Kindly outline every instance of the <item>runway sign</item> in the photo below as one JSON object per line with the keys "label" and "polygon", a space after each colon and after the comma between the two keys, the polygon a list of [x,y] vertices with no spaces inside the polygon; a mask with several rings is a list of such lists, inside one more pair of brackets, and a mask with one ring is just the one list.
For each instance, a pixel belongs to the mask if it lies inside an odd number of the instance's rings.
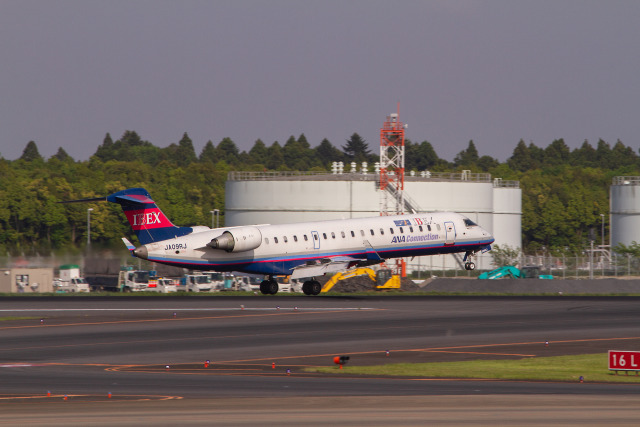
{"label": "runway sign", "polygon": [[608,360],[609,370],[615,370],[638,371],[640,370],[640,351],[628,351],[608,350]]}

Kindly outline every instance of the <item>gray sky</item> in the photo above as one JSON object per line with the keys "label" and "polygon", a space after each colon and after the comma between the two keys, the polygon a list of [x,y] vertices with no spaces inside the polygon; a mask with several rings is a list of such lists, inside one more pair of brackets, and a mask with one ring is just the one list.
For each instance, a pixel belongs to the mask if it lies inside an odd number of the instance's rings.
{"label": "gray sky", "polygon": [[179,141],[186,130],[199,154],[206,142],[231,137],[241,150],[249,150],[259,137],[268,145],[304,133],[313,147],[326,137],[338,148],[356,131],[378,153],[380,126],[400,102],[400,119],[409,125],[406,136],[415,142],[430,140],[439,156],[451,161],[473,139],[481,155],[490,155],[503,161],[510,156],[520,138],[544,148],[556,138],[563,138],[571,148],[579,147],[586,138],[594,145],[601,138],[613,145],[618,139],[637,150],[640,92],[640,1],[539,0],[345,1],[242,1],[0,0],[0,154],[9,160],[19,158],[28,140],[34,140],[45,158],[54,154],[61,145],[75,160],[85,160],[94,153],[108,131],[117,140],[125,130],[136,130],[142,138],[162,147]]}

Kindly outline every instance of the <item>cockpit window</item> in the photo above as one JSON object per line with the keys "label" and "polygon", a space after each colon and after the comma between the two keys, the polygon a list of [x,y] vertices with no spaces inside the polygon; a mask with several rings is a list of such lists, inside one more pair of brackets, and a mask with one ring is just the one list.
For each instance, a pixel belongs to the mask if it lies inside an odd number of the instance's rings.
{"label": "cockpit window", "polygon": [[477,226],[477,224],[470,220],[471,219],[465,218],[464,221],[464,223],[466,227],[470,227]]}

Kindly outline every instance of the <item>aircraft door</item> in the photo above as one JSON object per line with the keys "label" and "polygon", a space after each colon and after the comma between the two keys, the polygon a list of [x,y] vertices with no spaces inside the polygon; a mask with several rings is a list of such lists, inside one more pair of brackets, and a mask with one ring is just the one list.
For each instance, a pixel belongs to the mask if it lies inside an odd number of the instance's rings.
{"label": "aircraft door", "polygon": [[314,249],[320,249],[320,242],[319,233],[316,231],[311,231],[311,233],[313,241]]}
{"label": "aircraft door", "polygon": [[455,243],[456,233],[455,226],[453,222],[452,221],[448,221],[444,223],[445,229],[445,245],[452,245]]}

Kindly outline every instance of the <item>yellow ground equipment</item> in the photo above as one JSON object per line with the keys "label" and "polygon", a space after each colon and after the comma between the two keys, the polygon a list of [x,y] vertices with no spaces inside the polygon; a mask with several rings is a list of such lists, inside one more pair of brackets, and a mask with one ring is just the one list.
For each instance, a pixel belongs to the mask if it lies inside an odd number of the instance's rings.
{"label": "yellow ground equipment", "polygon": [[338,273],[331,277],[324,285],[321,290],[321,292],[328,292],[338,281],[362,275],[368,275],[371,280],[375,282],[375,289],[400,289],[400,276],[392,274],[391,270],[387,269],[383,269],[376,271],[370,268],[357,268],[355,269]]}

